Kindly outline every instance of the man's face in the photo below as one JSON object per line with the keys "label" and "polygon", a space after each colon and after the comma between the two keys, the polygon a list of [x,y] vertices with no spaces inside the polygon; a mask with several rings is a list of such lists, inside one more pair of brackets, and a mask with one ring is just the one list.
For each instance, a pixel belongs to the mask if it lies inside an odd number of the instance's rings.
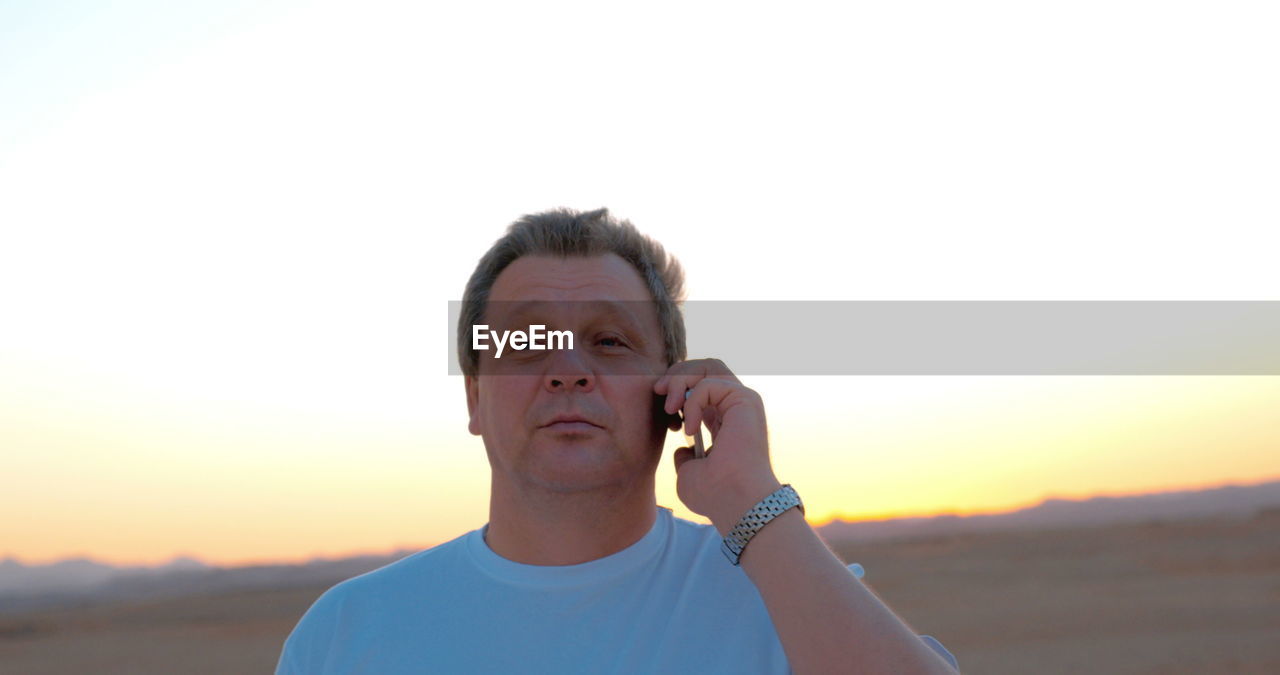
{"label": "man's face", "polygon": [[[492,287],[484,318],[491,331],[528,330],[531,324],[543,324],[549,330],[573,332],[573,350],[504,350],[498,359],[494,346],[479,352],[479,378],[465,377],[471,433],[482,436],[497,480],[563,492],[588,490],[652,476],[659,461],[667,422],[651,386],[667,369],[656,309],[639,273],[618,255],[610,254],[591,258],[534,256],[521,257],[505,268]],[[560,416],[580,417],[588,422],[552,423]]]}

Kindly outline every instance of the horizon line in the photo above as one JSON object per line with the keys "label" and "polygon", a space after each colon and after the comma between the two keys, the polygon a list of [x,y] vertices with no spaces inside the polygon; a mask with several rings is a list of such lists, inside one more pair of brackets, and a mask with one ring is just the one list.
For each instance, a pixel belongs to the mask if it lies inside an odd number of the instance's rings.
{"label": "horizon line", "polygon": [[[227,569],[261,566],[304,565],[320,561],[333,561],[365,556],[376,557],[392,555],[399,552],[426,550],[445,542],[437,542],[429,545],[403,545],[382,549],[354,549],[340,553],[325,554],[317,553],[304,557],[283,559],[275,558],[247,558],[230,562],[217,562],[190,552],[177,552],[156,562],[139,562],[105,558],[86,553],[73,553],[42,561],[32,561],[12,552],[5,552],[0,558],[0,562],[12,561],[26,567],[43,567],[65,562],[84,561],[117,568],[159,568],[181,560],[191,560],[210,567]],[[1217,483],[1161,488],[1137,492],[1098,492],[1074,496],[1064,496],[1059,493],[1049,493],[1040,498],[997,510],[974,510],[946,509],[929,512],[886,512],[879,514],[859,516],[848,516],[838,513],[822,521],[809,521],[814,530],[835,523],[850,524],[953,516],[958,518],[1005,515],[1034,508],[1050,501],[1064,501],[1081,502],[1101,498],[1123,498],[1182,492],[1198,492],[1234,487],[1253,487],[1280,481],[1280,473],[1271,477],[1250,482],[1233,480]]]}

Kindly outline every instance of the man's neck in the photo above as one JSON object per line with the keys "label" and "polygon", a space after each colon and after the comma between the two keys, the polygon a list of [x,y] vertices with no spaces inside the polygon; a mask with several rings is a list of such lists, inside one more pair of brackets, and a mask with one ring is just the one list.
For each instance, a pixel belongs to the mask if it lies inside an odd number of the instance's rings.
{"label": "man's neck", "polygon": [[612,555],[634,544],[650,531],[658,514],[652,478],[643,480],[620,492],[618,486],[592,492],[551,494],[526,487],[524,491],[503,489],[495,478],[491,494],[490,519],[485,538],[489,548],[502,557],[523,564],[553,566],[580,564]]}

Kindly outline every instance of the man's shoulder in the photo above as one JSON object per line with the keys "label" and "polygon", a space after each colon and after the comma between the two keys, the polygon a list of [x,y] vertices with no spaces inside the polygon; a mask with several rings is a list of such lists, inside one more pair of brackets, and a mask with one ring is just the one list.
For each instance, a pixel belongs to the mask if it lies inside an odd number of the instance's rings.
{"label": "man's shoulder", "polygon": [[322,593],[307,610],[287,639],[277,669],[278,673],[306,673],[322,671],[332,645],[340,640],[355,640],[355,644],[374,639],[388,630],[413,607],[416,600],[447,592],[448,570],[459,563],[468,533],[337,583]]}
{"label": "man's shoulder", "polygon": [[473,532],[467,532],[451,540],[411,554],[387,564],[344,580],[329,588],[316,603],[322,601],[332,606],[354,599],[396,595],[403,592],[407,586],[421,586],[440,579],[439,571],[457,564],[467,538]]}
{"label": "man's shoulder", "polygon": [[676,516],[672,513],[671,517],[677,539],[692,542],[704,543],[709,540],[719,542],[720,538],[718,532],[713,525],[689,520]]}
{"label": "man's shoulder", "polygon": [[714,570],[723,571],[722,563],[732,571],[740,571],[725,560],[721,551],[722,538],[714,525],[684,519],[673,514],[672,519],[673,534],[672,539],[678,556],[687,557],[681,565],[697,565]]}

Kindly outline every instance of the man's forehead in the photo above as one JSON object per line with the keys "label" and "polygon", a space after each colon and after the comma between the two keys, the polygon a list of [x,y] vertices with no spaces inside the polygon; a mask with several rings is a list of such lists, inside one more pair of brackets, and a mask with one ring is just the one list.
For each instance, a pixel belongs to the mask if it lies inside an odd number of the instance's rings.
{"label": "man's forehead", "polygon": [[621,257],[611,253],[606,255],[585,257],[523,256],[512,262],[501,272],[490,290],[489,301],[519,301],[530,300],[553,301],[579,301],[612,300],[637,302],[651,301],[652,297],[637,271]]}
{"label": "man's forehead", "polygon": [[646,320],[651,319],[656,311],[651,301],[588,300],[576,301],[521,300],[517,301],[490,301],[488,308],[488,314],[491,320],[498,321],[532,322],[550,320],[557,321],[591,319],[609,319],[621,321],[640,329]]}

